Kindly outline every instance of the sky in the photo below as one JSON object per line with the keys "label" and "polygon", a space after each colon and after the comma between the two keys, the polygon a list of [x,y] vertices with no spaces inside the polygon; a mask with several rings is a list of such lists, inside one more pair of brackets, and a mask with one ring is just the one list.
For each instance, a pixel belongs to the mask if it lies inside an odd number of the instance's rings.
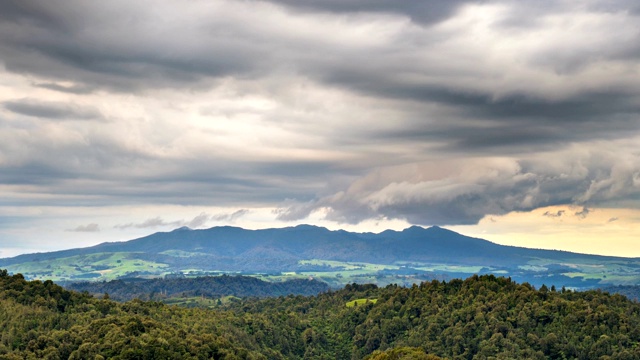
{"label": "sky", "polygon": [[139,1],[8,0],[0,2],[0,257],[88,246],[107,241],[122,241],[183,226],[195,229],[229,225],[254,229],[308,224],[363,232],[436,225],[503,244],[640,258],[640,6],[636,0],[568,1],[275,0]]}

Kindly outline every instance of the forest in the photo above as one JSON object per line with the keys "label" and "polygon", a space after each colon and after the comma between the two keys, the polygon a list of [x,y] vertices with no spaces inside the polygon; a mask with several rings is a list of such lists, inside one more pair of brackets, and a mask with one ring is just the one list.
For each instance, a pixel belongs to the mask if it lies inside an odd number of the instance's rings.
{"label": "forest", "polygon": [[81,292],[85,291],[95,295],[109,294],[110,298],[117,301],[124,301],[136,299],[161,301],[178,297],[194,297],[219,298],[227,296],[242,297],[274,297],[286,295],[315,295],[330,289],[326,283],[313,279],[294,279],[281,282],[271,282],[263,281],[254,277],[221,275],[222,276],[206,276],[191,278],[161,278],[145,279],[135,278],[114,280],[106,282],[81,282],[64,285],[68,289]]}
{"label": "forest", "polygon": [[248,298],[213,309],[172,306],[158,302],[136,300],[120,303],[84,292],[69,291],[50,281],[28,281],[20,274],[11,275],[5,270],[0,270],[0,359],[355,359],[636,359],[640,358],[640,304],[620,295],[597,291],[578,292],[543,286],[536,288],[526,283],[518,284],[510,279],[491,275],[473,276],[465,280],[433,281],[410,287],[350,284],[339,290],[330,290],[315,296],[292,295],[266,298]]}

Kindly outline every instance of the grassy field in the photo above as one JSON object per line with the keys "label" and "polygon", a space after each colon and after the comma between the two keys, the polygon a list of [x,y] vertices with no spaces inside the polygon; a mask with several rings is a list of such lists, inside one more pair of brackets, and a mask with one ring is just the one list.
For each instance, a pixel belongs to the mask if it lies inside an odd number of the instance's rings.
{"label": "grassy field", "polygon": [[160,275],[164,275],[167,265],[133,258],[130,253],[97,253],[99,254],[82,255],[58,259],[44,262],[36,261],[11,266],[9,270],[14,273],[19,273],[26,274],[29,279],[38,280],[50,279],[54,281],[105,280],[110,280],[130,274],[141,273],[146,273]]}
{"label": "grassy field", "polygon": [[185,258],[197,256],[207,255],[206,253],[194,252],[190,252],[179,250],[168,250],[160,253],[160,254],[172,256],[177,257],[187,257]]}
{"label": "grassy field", "polygon": [[166,304],[170,305],[174,305],[184,307],[202,307],[213,308],[230,303],[241,299],[233,296],[224,296],[226,297],[216,298],[217,299],[202,297],[179,297],[169,298],[162,301]]}
{"label": "grassy field", "polygon": [[[280,281],[313,278],[323,281],[333,288],[339,288],[352,283],[374,283],[381,287],[391,284],[407,286],[424,281],[463,278],[479,273],[492,273],[499,276],[511,276],[522,282],[526,281],[535,284],[563,281],[569,286],[581,287],[586,286],[621,284],[625,285],[640,284],[640,261],[632,259],[620,259],[595,261],[591,259],[580,262],[561,260],[535,259],[514,268],[496,268],[484,266],[464,266],[448,264],[404,262],[398,262],[394,264],[381,264],[358,262],[347,262],[318,259],[308,259],[298,263],[303,270],[269,274],[242,274],[255,276],[266,281]],[[35,261],[9,266],[8,270],[12,273],[22,273],[27,279],[40,280],[50,279],[58,282],[73,281],[106,281],[124,277],[159,277],[169,274],[178,274],[189,277],[226,274],[236,274],[237,272],[221,269],[216,271],[193,268],[170,268],[167,264],[137,259],[136,253],[99,253],[88,255],[81,255],[53,260]],[[178,257],[189,257],[197,255],[196,253],[173,250],[163,254]]]}
{"label": "grassy field", "polygon": [[383,270],[396,270],[400,268],[399,266],[395,265],[376,264],[357,262],[346,262],[326,260],[316,259],[309,260],[302,260],[298,262],[301,265],[326,266],[331,268],[342,269],[345,271],[355,271],[359,270],[363,271],[372,272]]}
{"label": "grassy field", "polygon": [[361,306],[365,304],[370,302],[374,304],[377,302],[377,299],[355,299],[357,300],[350,301],[345,304],[347,306],[345,307],[350,307]]}

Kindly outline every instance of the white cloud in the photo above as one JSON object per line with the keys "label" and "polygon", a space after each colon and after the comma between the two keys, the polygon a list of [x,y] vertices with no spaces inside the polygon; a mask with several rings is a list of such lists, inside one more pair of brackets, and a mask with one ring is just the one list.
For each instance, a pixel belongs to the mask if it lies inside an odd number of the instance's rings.
{"label": "white cloud", "polygon": [[100,228],[98,224],[94,223],[92,223],[85,225],[81,225],[73,229],[70,229],[66,231],[79,232],[99,232]]}

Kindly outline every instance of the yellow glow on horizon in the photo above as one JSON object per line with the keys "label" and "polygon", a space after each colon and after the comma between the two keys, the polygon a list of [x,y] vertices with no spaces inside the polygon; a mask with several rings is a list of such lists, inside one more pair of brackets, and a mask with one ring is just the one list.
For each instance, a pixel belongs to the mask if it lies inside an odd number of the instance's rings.
{"label": "yellow glow on horizon", "polygon": [[640,210],[608,208],[587,208],[572,206],[554,206],[537,209],[529,212],[514,212],[500,216],[487,216],[480,221],[478,225],[450,227],[454,230],[469,236],[479,237],[499,244],[534,248],[563,250],[580,253],[629,257],[640,257]]}

